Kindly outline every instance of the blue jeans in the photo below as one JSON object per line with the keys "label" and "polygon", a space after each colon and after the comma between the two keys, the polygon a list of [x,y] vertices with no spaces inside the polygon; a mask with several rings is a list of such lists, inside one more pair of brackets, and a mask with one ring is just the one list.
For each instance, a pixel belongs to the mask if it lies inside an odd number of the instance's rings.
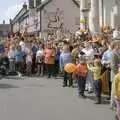
{"label": "blue jeans", "polygon": [[102,88],[102,84],[101,80],[96,80],[94,81],[95,89],[96,97],[99,97],[100,99],[101,95]]}

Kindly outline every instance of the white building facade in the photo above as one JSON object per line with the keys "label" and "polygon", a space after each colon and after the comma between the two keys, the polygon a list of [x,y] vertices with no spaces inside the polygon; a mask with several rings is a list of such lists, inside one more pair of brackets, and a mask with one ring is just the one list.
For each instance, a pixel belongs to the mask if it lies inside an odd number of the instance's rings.
{"label": "white building facade", "polygon": [[22,8],[22,9],[16,16],[13,20],[13,32],[17,32],[18,31],[23,32],[26,27],[29,34],[39,35],[43,37],[44,36],[50,31],[48,30],[54,30],[58,29],[62,27],[65,30],[71,32],[75,32],[78,28],[80,23],[79,3],[74,0],[45,0],[38,6],[32,9],[26,9],[26,7]]}
{"label": "white building facade", "polygon": [[[33,34],[38,36],[38,35],[43,37],[50,32],[53,32],[60,28],[65,29],[63,30],[68,31],[71,33],[75,32],[81,25],[80,24],[80,19],[83,19],[84,17],[83,13],[81,12],[84,7],[86,8],[87,7],[88,9],[88,3],[90,8],[89,15],[89,27],[91,31],[95,32],[99,32],[101,26],[109,26],[113,28],[120,26],[120,0],[46,0],[39,2],[39,5],[35,6],[36,4],[33,2],[37,0],[32,0],[34,1],[30,4],[34,4],[34,7],[28,9],[26,5],[23,5],[23,7],[13,20],[12,23],[13,27],[13,31],[14,33],[18,31],[23,32],[26,27],[27,29],[29,34]],[[91,2],[91,6],[90,4]]]}
{"label": "white building facade", "polygon": [[91,31],[94,32],[98,32],[100,31],[100,27],[105,26],[109,26],[114,29],[115,29],[115,28],[120,26],[120,0],[90,0],[91,2],[91,7],[89,15],[89,26]]}

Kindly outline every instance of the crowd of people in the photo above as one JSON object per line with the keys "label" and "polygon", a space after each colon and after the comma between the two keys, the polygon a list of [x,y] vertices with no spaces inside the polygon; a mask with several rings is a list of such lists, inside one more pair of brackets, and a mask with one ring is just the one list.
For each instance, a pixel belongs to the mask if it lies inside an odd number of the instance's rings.
{"label": "crowd of people", "polygon": [[[120,120],[120,40],[113,40],[106,36],[102,34],[98,34],[100,35],[96,35],[85,37],[80,39],[76,38],[74,40],[70,40],[66,39],[56,42],[55,43],[53,37],[46,41],[41,40],[39,40],[33,37],[34,38],[28,38],[26,41],[23,36],[19,37],[12,37],[4,43],[6,47],[5,46],[4,54],[1,54],[0,59],[1,57],[0,64],[0,72],[5,73],[3,72],[13,73],[17,73],[20,78],[23,74],[24,75],[31,77],[33,75],[41,76],[46,76],[46,74],[49,79],[52,77],[57,78],[61,73],[63,77],[63,87],[74,87],[74,80],[77,81],[78,89],[78,94],[80,98],[86,98],[85,89],[89,93],[93,93],[95,90],[97,100],[96,104],[100,104],[102,103],[101,99],[102,93],[106,94],[106,92],[109,96],[108,100],[109,99],[111,100],[111,104],[112,106],[116,106],[117,110],[116,115],[116,120]],[[72,63],[76,65],[76,69],[75,72],[71,73],[67,73],[64,68],[66,64],[71,63]],[[6,69],[3,70],[4,67],[1,67],[3,62],[7,60]]]}

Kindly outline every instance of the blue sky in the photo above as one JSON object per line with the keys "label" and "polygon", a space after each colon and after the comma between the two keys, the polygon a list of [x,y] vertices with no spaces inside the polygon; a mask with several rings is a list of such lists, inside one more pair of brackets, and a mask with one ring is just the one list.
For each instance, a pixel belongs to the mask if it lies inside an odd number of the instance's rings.
{"label": "blue sky", "polygon": [[9,18],[13,18],[19,11],[22,7],[22,4],[25,2],[27,2],[27,0],[1,0],[0,5],[0,22],[1,24],[3,20],[5,20],[7,24],[9,22]]}

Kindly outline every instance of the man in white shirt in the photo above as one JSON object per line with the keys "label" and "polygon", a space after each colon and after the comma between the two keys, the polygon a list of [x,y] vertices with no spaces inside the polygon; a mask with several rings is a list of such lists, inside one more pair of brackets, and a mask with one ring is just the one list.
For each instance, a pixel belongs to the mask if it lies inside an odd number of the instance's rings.
{"label": "man in white shirt", "polygon": [[[85,42],[84,45],[85,48],[82,49],[82,52],[84,52],[86,57],[86,60],[89,61],[93,60],[94,58],[95,52],[93,48],[92,49],[92,44],[91,46],[89,42]],[[93,80],[92,75],[90,69],[88,72],[88,75],[86,79],[87,82],[86,87],[86,91],[87,89],[90,94],[93,90]]]}

